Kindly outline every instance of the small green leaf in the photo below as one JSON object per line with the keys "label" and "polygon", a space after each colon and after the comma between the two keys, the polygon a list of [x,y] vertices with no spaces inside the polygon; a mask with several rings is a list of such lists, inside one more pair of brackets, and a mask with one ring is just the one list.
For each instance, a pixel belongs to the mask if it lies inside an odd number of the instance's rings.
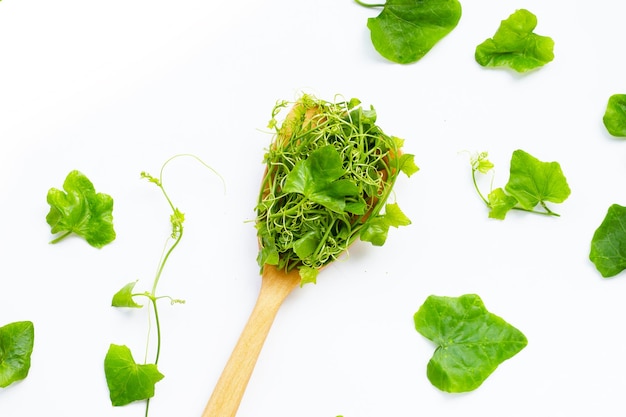
{"label": "small green leaf", "polygon": [[570,188],[558,162],[543,162],[532,156],[526,152],[521,150],[515,150],[512,156],[510,167],[510,177],[505,189],[509,194],[516,198],[521,206],[529,210],[533,209],[537,204],[546,202],[561,203],[567,199],[571,192]]}
{"label": "small green leaf", "polygon": [[309,256],[313,254],[317,248],[320,242],[320,236],[318,231],[311,231],[293,243],[293,248],[295,252],[301,260],[306,260]]}
{"label": "small green leaf", "polygon": [[485,174],[493,169],[494,165],[491,161],[487,159],[489,154],[486,152],[481,152],[475,154],[470,157],[470,161],[473,170]]}
{"label": "small green leaf", "polygon": [[141,308],[143,306],[133,301],[133,290],[137,282],[135,281],[127,284],[115,294],[112,299],[112,306],[115,307],[137,308]]}
{"label": "small green leaf", "polygon": [[504,220],[506,215],[512,208],[516,206],[518,202],[516,198],[513,197],[506,194],[502,188],[498,188],[490,192],[488,196],[488,200],[490,209],[488,217],[500,220]]}
{"label": "small green leaf", "polygon": [[100,248],[114,240],[116,236],[113,226],[113,200],[109,195],[95,192],[95,188],[89,179],[78,171],[71,171],[66,178],[63,185],[63,191],[52,187],[48,192],[47,201],[50,206],[50,210],[46,217],[46,221],[50,225],[52,234],[63,233],[51,242],[56,243],[68,235],[74,233],[84,238],[92,246]]}
{"label": "small green leaf", "polygon": [[614,94],[609,98],[603,119],[603,122],[608,132],[612,135],[618,137],[626,137],[626,94]]}
{"label": "small green leaf", "polygon": [[312,151],[307,159],[298,161],[291,172],[286,176],[283,191],[287,193],[297,193],[302,194],[310,200],[338,213],[344,213],[346,205],[346,197],[358,195],[359,189],[353,182],[347,179],[339,179],[344,175],[345,171],[342,167],[341,155],[331,144]]}
{"label": "small green leaf", "polygon": [[492,374],[501,363],[515,355],[527,345],[527,339],[521,332],[499,317],[489,312],[478,295],[468,294],[456,297],[429,296],[414,316],[416,330],[425,337],[435,343],[437,347],[427,366],[427,377],[434,386],[443,391],[450,392],[464,392],[476,389]]}
{"label": "small green leaf", "polygon": [[388,225],[393,227],[406,226],[410,225],[411,223],[410,219],[404,214],[397,203],[390,203],[386,204],[384,218]]}
{"label": "small green leaf", "polygon": [[383,246],[387,238],[389,229],[389,225],[383,217],[377,217],[370,220],[363,228],[360,235],[360,240],[367,242],[369,242],[375,246]]}
{"label": "small green leaf", "polygon": [[400,158],[400,169],[408,178],[414,174],[419,171],[419,167],[416,164],[414,160],[414,155],[410,154],[402,154]]}
{"label": "small green leaf", "polygon": [[554,59],[554,41],[549,37],[538,35],[533,32],[537,24],[537,17],[526,9],[519,9],[502,21],[499,28],[493,37],[486,40],[476,47],[475,56],[476,61],[482,66],[495,67],[508,67],[518,72],[525,72],[542,66]]}
{"label": "small green leaf", "polygon": [[34,326],[32,322],[28,321],[21,321],[10,323],[0,327],[0,387],[4,388],[15,382],[23,379],[27,377],[31,364],[31,355],[33,351],[34,343]]}
{"label": "small green leaf", "polygon": [[612,204],[609,208],[605,217],[600,225],[596,230],[592,238],[589,258],[594,264],[603,277],[608,278],[616,275],[626,269],[626,207],[616,204]]}
{"label": "small green leaf", "polygon": [[268,264],[273,265],[277,265],[279,261],[279,254],[274,238],[269,234],[265,223],[257,223],[256,226],[258,231],[258,235],[262,244],[257,256],[258,265],[262,267],[263,265]]}
{"label": "small green leaf", "polygon": [[320,270],[310,267],[306,266],[302,266],[298,269],[301,279],[300,285],[301,287],[308,283],[312,283],[315,284],[319,271]]}
{"label": "small green leaf", "polygon": [[396,63],[407,64],[418,61],[457,26],[462,14],[461,5],[458,0],[387,0],[382,11],[377,17],[368,19],[367,26],[370,30],[371,40],[376,50],[385,58]]}
{"label": "small green leaf", "polygon": [[411,224],[410,220],[401,210],[397,203],[391,203],[385,205],[385,213],[375,217],[368,222],[363,228],[360,235],[360,239],[371,243],[375,246],[383,246],[388,236],[389,227],[393,227],[406,226]]}
{"label": "small green leaf", "polygon": [[133,358],[130,350],[127,346],[111,344],[104,361],[104,367],[106,379],[110,394],[110,399],[113,406],[122,406],[135,401],[145,400],[154,396],[155,388],[155,384],[164,377],[153,364],[140,365],[135,362]]}
{"label": "small green leaf", "polygon": [[176,207],[170,217],[170,222],[172,230],[171,235],[172,239],[176,239],[182,234],[183,228],[183,224],[185,219],[185,215]]}

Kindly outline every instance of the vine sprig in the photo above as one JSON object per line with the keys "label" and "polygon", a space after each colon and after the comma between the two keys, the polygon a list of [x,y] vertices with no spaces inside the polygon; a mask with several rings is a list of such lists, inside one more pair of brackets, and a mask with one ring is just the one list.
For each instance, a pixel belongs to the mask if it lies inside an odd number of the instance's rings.
{"label": "vine sprig", "polygon": [[492,173],[492,184],[494,164],[488,158],[488,152],[481,152],[473,154],[470,158],[472,181],[474,188],[481,199],[489,209],[489,217],[502,220],[510,210],[518,210],[548,216],[560,217],[560,215],[552,210],[546,202],[560,203],[566,200],[571,192],[560,166],[557,162],[543,162],[522,150],[515,150],[512,155],[509,182],[502,188],[492,188],[486,197],[481,191],[477,179],[477,173],[483,174]]}
{"label": "vine sprig", "polygon": [[[158,178],[146,172],[141,172],[140,177],[157,186],[164,197],[171,211],[170,218],[171,232],[167,239],[153,279],[150,291],[134,292],[136,281],[127,284],[114,295],[112,301],[112,306],[122,308],[143,308],[144,306],[136,302],[134,298],[143,297],[147,299],[151,307],[148,312],[152,311],[153,319],[149,318],[146,346],[143,365],[136,363],[129,348],[123,345],[111,344],[105,358],[104,367],[112,405],[121,406],[137,401],[145,401],[145,416],[148,416],[151,399],[154,395],[155,384],[165,376],[158,369],[158,363],[161,355],[162,333],[158,304],[162,300],[168,300],[170,305],[179,304],[185,304],[184,300],[165,295],[157,295],[157,288],[163,274],[166,265],[171,255],[181,241],[184,234],[184,227],[185,215],[172,201],[164,185],[163,177],[166,166],[175,159],[182,157],[190,157],[194,159],[217,175],[224,185],[224,179],[212,168],[195,155],[189,154],[178,154],[165,161],[161,167]],[[152,319],[156,330],[155,353],[152,363],[147,363],[151,344]]]}

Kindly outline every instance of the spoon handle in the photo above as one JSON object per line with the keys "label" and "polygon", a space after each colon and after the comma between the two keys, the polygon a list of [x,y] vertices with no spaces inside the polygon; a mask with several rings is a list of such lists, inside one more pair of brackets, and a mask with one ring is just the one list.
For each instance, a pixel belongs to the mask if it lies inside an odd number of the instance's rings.
{"label": "spoon handle", "polygon": [[287,295],[300,283],[300,276],[296,268],[287,273],[270,265],[264,265],[261,287],[255,306],[225,367],[203,412],[202,417],[234,417],[236,413],[266,338],[278,311]]}

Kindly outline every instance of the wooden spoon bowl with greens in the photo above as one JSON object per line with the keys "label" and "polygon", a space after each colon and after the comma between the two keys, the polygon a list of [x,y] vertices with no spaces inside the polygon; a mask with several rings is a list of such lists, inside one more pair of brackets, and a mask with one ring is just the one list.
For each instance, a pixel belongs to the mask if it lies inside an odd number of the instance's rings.
{"label": "wooden spoon bowl with greens", "polygon": [[[257,302],[205,409],[202,417],[234,417],[236,413],[264,342],[276,315],[285,298],[298,286],[316,282],[318,271],[342,255],[357,238],[379,246],[384,244],[389,228],[411,224],[396,203],[386,203],[400,171],[409,176],[418,170],[411,155],[401,153],[403,140],[385,134],[376,124],[376,114],[373,108],[363,110],[359,100],[328,102],[304,95],[294,103],[280,102],[273,109],[270,127],[275,130],[275,137],[264,158],[266,168],[258,197],[256,225],[260,248],[257,260],[261,268],[262,282]],[[275,119],[281,111],[291,105],[291,109],[280,127]]]}

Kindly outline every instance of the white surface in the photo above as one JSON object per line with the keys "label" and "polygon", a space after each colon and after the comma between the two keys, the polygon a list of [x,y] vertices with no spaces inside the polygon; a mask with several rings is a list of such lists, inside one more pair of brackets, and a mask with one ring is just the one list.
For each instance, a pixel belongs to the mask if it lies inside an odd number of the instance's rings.
{"label": "white surface", "polygon": [[[317,283],[294,292],[279,312],[237,416],[361,417],[437,415],[452,416],[623,415],[626,364],[624,328],[626,277],[603,280],[588,259],[590,238],[611,203],[626,204],[626,143],[610,137],[600,121],[609,95],[626,91],[622,30],[624,2],[465,1],[460,25],[417,64],[402,66],[384,61],[372,48],[365,20],[378,13],[345,0],[237,2],[115,0],[104,3],[80,1],[3,0],[0,4],[0,213],[4,231],[0,246],[0,324],[31,319],[37,328],[31,372],[26,380],[0,391],[0,416],[143,416],[143,404],[112,408],[101,365],[109,343],[127,344],[141,359],[146,337],[146,312],[121,312],[109,307],[111,295],[126,283],[138,279],[137,289],[148,289],[169,227],[169,212],[158,190],[138,178],[142,170],[156,174],[164,160],[177,153],[195,153],[220,172],[228,185],[224,196],[214,175],[186,159],[171,164],[165,176],[173,201],[187,216],[185,237],[167,267],[158,292],[186,299],[186,306],[160,307],[164,336],[160,368],[167,377],[157,385],[150,416],[199,416],[254,303],[259,285],[253,211],[269,134],[263,133],[275,101],[295,98],[304,90],[329,100],[337,93],[375,105],[384,131],[407,139],[405,149],[414,154],[422,171],[397,183],[397,200],[414,224],[391,232],[384,248],[357,243],[348,257],[322,272]],[[477,391],[461,395],[443,394],[430,385],[424,371],[434,347],[413,329],[412,316],[429,294],[456,296],[466,293],[479,293],[488,309],[522,330],[530,341],[526,349],[500,367]],[[569,200],[555,207],[561,219],[513,213],[503,222],[491,220],[471,185],[468,158],[459,151],[488,151],[496,167],[495,187],[506,184],[511,151],[520,148],[545,161],[559,161],[573,191]],[[72,168],[86,173],[98,190],[114,196],[117,241],[98,251],[77,238],[50,246],[45,195],[49,187],[58,187]],[[473,59],[474,48],[517,8],[526,8],[539,17],[537,32],[555,39],[555,61],[527,76],[481,68]]]}

